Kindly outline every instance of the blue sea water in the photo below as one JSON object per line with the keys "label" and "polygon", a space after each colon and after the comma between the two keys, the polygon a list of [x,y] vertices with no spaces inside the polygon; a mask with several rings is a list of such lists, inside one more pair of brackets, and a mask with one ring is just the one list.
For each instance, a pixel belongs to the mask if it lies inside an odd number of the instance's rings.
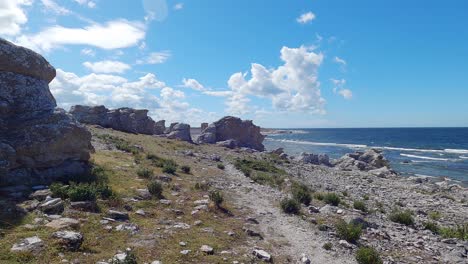
{"label": "blue sea water", "polygon": [[347,153],[370,148],[382,149],[386,158],[391,162],[391,167],[403,175],[409,176],[414,175],[421,175],[437,177],[447,177],[461,182],[465,185],[468,184],[468,128],[343,128],[341,129],[298,129],[290,133],[268,135],[264,142],[267,150],[272,150],[282,146],[289,155],[296,155],[301,152],[318,153],[328,154],[332,158],[338,158]]}

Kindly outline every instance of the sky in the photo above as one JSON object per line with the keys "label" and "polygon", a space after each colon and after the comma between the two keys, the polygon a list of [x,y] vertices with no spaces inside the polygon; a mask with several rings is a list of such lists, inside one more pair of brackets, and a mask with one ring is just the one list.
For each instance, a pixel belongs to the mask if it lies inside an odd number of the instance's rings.
{"label": "sky", "polygon": [[67,110],[74,104],[104,105],[110,108],[124,107],[145,108],[155,120],[164,119],[168,122],[185,122],[197,127],[202,122],[212,122],[226,115],[238,116],[265,127],[284,128],[342,127],[425,127],[468,126],[468,15],[468,1],[398,0],[274,0],[45,0],[0,0],[0,36],[42,54],[57,70],[57,76],[49,86],[59,106]]}

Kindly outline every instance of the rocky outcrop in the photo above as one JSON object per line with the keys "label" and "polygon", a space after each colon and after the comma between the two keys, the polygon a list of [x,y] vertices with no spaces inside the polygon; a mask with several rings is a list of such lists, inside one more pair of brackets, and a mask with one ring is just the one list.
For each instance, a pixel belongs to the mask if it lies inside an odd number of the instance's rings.
{"label": "rocky outcrop", "polygon": [[230,140],[234,140],[237,147],[245,147],[263,151],[264,147],[262,143],[265,136],[260,133],[260,127],[254,125],[251,120],[242,120],[239,118],[227,116],[211,124],[206,128],[205,128],[197,139],[196,142],[200,144],[204,143],[213,144],[217,142]]}
{"label": "rocky outcrop", "polygon": [[[389,167],[389,163],[384,157],[380,151],[375,149],[370,149],[364,152],[360,152],[350,153],[345,155],[335,162],[334,165],[341,169],[346,170],[353,170],[370,171],[383,168],[384,167]],[[381,170],[379,174],[383,171]]]}
{"label": "rocky outcrop", "polygon": [[7,41],[0,39],[0,185],[33,184],[48,183],[59,178],[78,176],[85,173],[88,168],[87,162],[93,149],[91,145],[91,134],[70,115],[63,110],[56,108],[56,102],[49,89],[48,84],[55,76],[55,69],[40,55],[30,50],[15,45]]}
{"label": "rocky outcrop", "polygon": [[175,139],[188,142],[192,142],[192,140],[190,130],[190,125],[182,123],[172,123],[170,127],[167,134],[167,138],[171,139]]}
{"label": "rocky outcrop", "polygon": [[202,132],[210,125],[208,123],[201,123],[201,132]]}
{"label": "rocky outcrop", "polygon": [[317,165],[332,166],[329,159],[329,156],[325,154],[312,154],[303,152],[295,159],[298,161],[305,163]]}
{"label": "rocky outcrop", "polygon": [[112,110],[108,109],[104,106],[89,106],[77,105],[71,107],[70,112],[79,122],[86,124],[100,125],[100,126],[125,132],[141,134],[155,135],[159,135],[163,133],[165,129],[165,121],[163,120],[157,122],[153,121],[151,117],[148,116],[148,110],[140,110],[129,108],[120,108]]}

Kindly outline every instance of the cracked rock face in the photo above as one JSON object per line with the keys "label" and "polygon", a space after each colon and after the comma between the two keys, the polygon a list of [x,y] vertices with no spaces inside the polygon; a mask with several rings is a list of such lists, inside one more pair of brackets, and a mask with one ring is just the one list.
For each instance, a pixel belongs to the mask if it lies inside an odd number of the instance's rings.
{"label": "cracked rock face", "polygon": [[93,149],[91,145],[91,134],[70,115],[63,110],[56,107],[56,102],[47,85],[55,76],[55,69],[40,55],[28,49],[17,46],[0,38],[0,185],[37,184],[49,183],[60,178],[77,176],[81,175],[87,171],[90,154]]}
{"label": "cracked rock face", "polygon": [[252,120],[242,120],[236,117],[227,116],[211,124],[203,130],[201,134],[197,139],[197,143],[206,143],[211,144],[222,141],[233,140],[236,142],[236,147],[245,147],[255,149],[261,151],[265,149],[262,143],[265,137],[265,136],[260,133],[260,127],[253,124]]}
{"label": "cracked rock face", "polygon": [[99,125],[103,127],[110,128],[124,132],[153,135],[159,135],[164,133],[165,129],[165,121],[163,120],[156,122],[150,117],[148,115],[148,110],[142,109],[143,110],[128,108],[120,108],[112,110],[108,109],[104,106],[90,106],[76,105],[71,107],[70,112],[79,122],[87,124]]}

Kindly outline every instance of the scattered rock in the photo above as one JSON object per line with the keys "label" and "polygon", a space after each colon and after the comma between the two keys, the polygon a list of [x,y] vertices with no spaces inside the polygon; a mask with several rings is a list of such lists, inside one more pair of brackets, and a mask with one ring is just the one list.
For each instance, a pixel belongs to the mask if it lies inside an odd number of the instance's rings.
{"label": "scattered rock", "polygon": [[45,225],[47,227],[58,230],[60,229],[77,228],[79,225],[80,224],[78,220],[64,217],[65,218],[61,218],[53,220]]}
{"label": "scattered rock", "polygon": [[[370,149],[364,152],[360,152],[350,153],[343,156],[343,157],[336,161],[334,165],[344,170],[354,170],[369,171],[385,167],[389,168],[389,163],[384,157],[379,150],[374,149]],[[373,173],[380,173],[378,170]]]}
{"label": "scattered rock", "polygon": [[302,254],[301,261],[301,263],[306,264],[311,264],[311,260],[305,255],[307,254]]}
{"label": "scattered rock", "polygon": [[179,252],[183,255],[188,255],[191,251],[192,250],[183,250]]}
{"label": "scattered rock", "polygon": [[48,196],[52,196],[52,194],[50,190],[48,189],[41,189],[43,190],[38,190],[32,193],[29,197],[30,199],[34,199],[38,201],[44,201]]}
{"label": "scattered rock", "polygon": [[109,210],[107,216],[112,219],[119,221],[122,221],[129,220],[129,217],[128,213],[124,212],[122,212],[114,210]]}
{"label": "scattered rock", "polygon": [[202,245],[200,249],[201,252],[211,255],[214,254],[214,249],[211,247],[207,245]]}
{"label": "scattered rock", "polygon": [[95,201],[79,201],[77,202],[71,202],[70,204],[70,208],[75,210],[87,212],[96,212],[98,211],[98,207]]}
{"label": "scattered rock", "polygon": [[296,159],[296,161],[302,162],[307,164],[322,165],[327,166],[331,166],[328,155],[324,154],[318,154],[320,155],[302,152]]}
{"label": "scattered rock", "polygon": [[64,208],[64,204],[61,198],[55,198],[47,201],[47,200],[39,206],[40,210],[45,213],[48,214],[60,214],[63,212]]}
{"label": "scattered rock", "polygon": [[258,249],[254,249],[256,250],[253,250],[253,255],[257,257],[257,258],[262,260],[266,262],[271,262],[272,258],[270,254],[263,250]]}
{"label": "scattered rock", "polygon": [[116,231],[127,231],[133,234],[137,233],[139,230],[139,229],[138,225],[131,223],[123,223],[125,224],[121,224],[116,227]]}
{"label": "scattered rock", "polygon": [[37,236],[33,236],[33,237],[26,238],[17,243],[15,243],[11,249],[12,252],[26,252],[37,253],[43,249],[44,245],[43,241]]}
{"label": "scattered rock", "polygon": [[64,248],[68,250],[74,251],[78,250],[81,245],[83,241],[83,235],[80,233],[72,231],[58,231],[54,233],[53,233],[52,237],[58,240],[58,243]]}

